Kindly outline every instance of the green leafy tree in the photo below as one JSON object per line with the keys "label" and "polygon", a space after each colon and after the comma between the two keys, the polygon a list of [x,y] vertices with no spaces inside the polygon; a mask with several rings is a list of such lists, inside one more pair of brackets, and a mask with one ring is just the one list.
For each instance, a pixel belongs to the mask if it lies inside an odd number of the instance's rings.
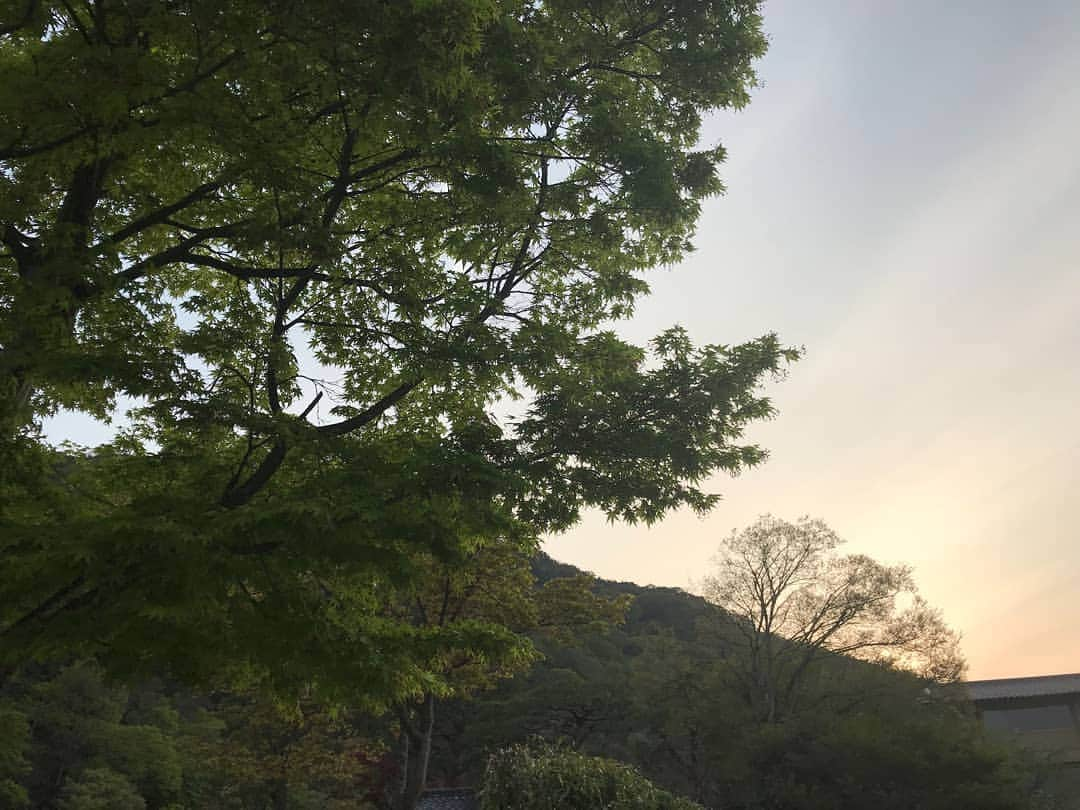
{"label": "green leafy tree", "polygon": [[58,810],[145,810],[146,804],[132,783],[121,774],[107,768],[88,768],[77,777],[66,784],[57,803]]}
{"label": "green leafy tree", "polygon": [[[702,483],[716,471],[735,472],[764,458],[762,449],[740,442],[744,426],[773,412],[759,385],[797,355],[769,335],[743,345],[694,347],[681,329],[668,330],[644,350],[621,341],[601,325],[628,314],[646,286],[642,273],[686,253],[702,199],[719,192],[720,147],[697,145],[702,113],[745,104],[764,45],[757,0],[449,1],[386,3],[381,0],[44,2],[15,5],[0,27],[0,367],[0,544],[0,655],[7,665],[60,653],[95,655],[128,679],[159,668],[204,685],[226,677],[297,694],[315,683],[324,697],[386,705],[423,693],[434,676],[429,662],[463,649],[492,658],[509,654],[517,640],[496,622],[432,628],[386,618],[382,595],[421,576],[417,557],[455,561],[481,539],[560,530],[592,506],[615,518],[650,521],[681,505],[704,511],[716,501]],[[41,419],[63,407],[107,419],[124,396],[138,405],[116,442],[89,450],[52,448],[37,434]],[[495,420],[493,404],[515,395],[529,398],[519,418]]]}
{"label": "green leafy tree", "polygon": [[367,738],[345,712],[331,712],[308,699],[286,705],[265,695],[218,694],[209,699],[199,698],[200,709],[193,722],[186,723],[178,743],[186,759],[184,802],[191,807],[234,807],[238,810],[289,810],[298,806],[322,807],[328,810],[374,806],[364,802],[376,788],[373,764],[379,752],[378,743]]}
{"label": "green leafy tree", "polygon": [[[5,701],[25,717],[31,730],[24,752],[29,767],[19,780],[35,807],[46,807],[62,801],[76,802],[75,796],[91,795],[93,784],[108,782],[125,796],[131,791],[152,810],[166,807],[179,798],[183,770],[176,737],[177,720],[173,711],[140,711],[129,703],[127,690],[104,682],[100,669],[90,664],[78,664],[62,668],[50,667],[38,673],[24,672],[7,685]],[[72,782],[85,777],[83,787],[72,786]]]}
{"label": "green leafy tree", "polygon": [[397,594],[393,609],[401,619],[423,628],[451,629],[476,622],[502,626],[518,637],[502,656],[480,655],[466,647],[452,651],[427,665],[436,678],[420,695],[397,706],[397,744],[400,772],[392,793],[392,805],[400,810],[412,810],[427,783],[440,702],[450,699],[464,700],[529,667],[540,655],[526,634],[569,641],[581,632],[598,629],[623,619],[629,599],[600,597],[592,592],[594,577],[583,575],[552,579],[539,586],[531,570],[532,547],[506,540],[481,544],[456,566],[429,557],[426,571],[413,589]]}
{"label": "green leafy tree", "polygon": [[218,692],[209,695],[193,693],[179,684],[155,680],[124,687],[104,681],[99,666],[78,663],[67,666],[25,667],[0,690],[5,721],[1,764],[11,782],[5,782],[2,807],[123,807],[135,797],[148,810],[176,810],[181,807],[256,810],[305,807],[342,808],[374,807],[378,776],[376,767],[382,748],[370,718],[328,708],[306,698],[287,703],[265,694]]}

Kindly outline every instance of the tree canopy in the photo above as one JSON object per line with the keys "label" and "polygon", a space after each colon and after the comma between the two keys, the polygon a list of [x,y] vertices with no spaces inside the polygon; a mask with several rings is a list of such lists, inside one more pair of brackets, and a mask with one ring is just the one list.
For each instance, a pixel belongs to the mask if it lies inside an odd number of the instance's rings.
{"label": "tree canopy", "polygon": [[[486,543],[526,546],[542,531],[566,528],[589,506],[625,520],[655,520],[673,507],[709,508],[708,476],[760,462],[765,452],[741,439],[744,426],[773,412],[759,385],[797,355],[770,334],[745,344],[695,347],[683,330],[669,329],[644,350],[618,339],[607,325],[631,312],[649,267],[677,261],[688,249],[702,199],[719,192],[720,146],[697,143],[703,113],[745,104],[765,42],[756,0],[482,0],[209,2],[201,0],[5,3],[0,38],[0,416],[1,654],[6,665],[59,652],[96,654],[119,674],[162,667],[193,681],[256,677],[288,690],[312,684],[382,702],[424,692],[442,650],[470,648],[489,660],[512,654],[518,642],[502,625],[473,622],[421,627],[386,615],[397,589],[423,575],[425,554],[459,563]],[[96,448],[52,447],[40,435],[41,419],[64,407],[105,419],[126,401],[136,405],[114,441]],[[523,397],[517,418],[496,418],[495,406]]]}

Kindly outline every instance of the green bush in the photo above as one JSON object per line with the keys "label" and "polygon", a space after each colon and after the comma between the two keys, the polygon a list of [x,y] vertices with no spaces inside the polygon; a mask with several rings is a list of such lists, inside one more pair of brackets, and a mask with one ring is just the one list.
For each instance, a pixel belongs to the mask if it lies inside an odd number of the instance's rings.
{"label": "green bush", "polygon": [[489,760],[481,792],[481,810],[702,810],[697,804],[656,787],[632,767],[613,760],[586,756],[564,746],[537,743],[510,747],[493,755]]}
{"label": "green bush", "polygon": [[67,783],[62,791],[58,805],[59,810],[145,810],[146,804],[133,785],[125,776],[107,768],[88,768],[76,779]]}

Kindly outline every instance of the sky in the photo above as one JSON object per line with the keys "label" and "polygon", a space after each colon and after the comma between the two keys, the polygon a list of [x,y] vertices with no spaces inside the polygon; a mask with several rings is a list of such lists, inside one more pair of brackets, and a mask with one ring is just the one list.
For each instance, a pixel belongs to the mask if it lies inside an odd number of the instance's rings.
{"label": "sky", "polygon": [[[746,436],[771,450],[769,462],[735,479],[717,477],[710,486],[725,498],[707,518],[679,512],[650,528],[607,524],[599,514],[544,544],[549,554],[608,578],[689,588],[706,573],[721,539],[766,512],[791,520],[805,514],[824,519],[847,540],[846,550],[913,566],[923,594],[962,633],[973,679],[1080,671],[1080,195],[1080,3],[1075,0],[768,0],[764,10],[772,47],[758,67],[762,83],[748,109],[710,117],[703,140],[729,149],[722,173],[728,192],[704,207],[694,254],[679,266],[651,274],[653,293],[619,330],[639,343],[678,322],[700,343],[735,343],[772,330],[807,353],[786,379],[768,388],[780,415]],[[110,438],[112,428],[66,413],[49,423],[49,432],[91,444]]]}
{"label": "sky", "polygon": [[710,118],[704,140],[723,143],[730,155],[722,171],[728,193],[704,207],[694,254],[680,265],[650,275],[653,292],[621,332],[641,342],[677,321],[701,343],[734,343],[772,330],[807,353],[786,379],[768,388],[780,415],[747,434],[772,452],[769,462],[735,479],[717,477],[710,485],[724,500],[706,519],[680,512],[650,528],[609,525],[598,514],[544,545],[550,554],[608,578],[688,588],[705,573],[721,539],[766,512],[790,519],[806,514],[824,519],[847,540],[846,550],[913,566],[922,593],[962,635],[972,679],[1080,672],[1080,74],[1080,4],[1072,0],[851,0],[770,0],[764,8],[771,49],[759,66],[761,85],[747,109]]}

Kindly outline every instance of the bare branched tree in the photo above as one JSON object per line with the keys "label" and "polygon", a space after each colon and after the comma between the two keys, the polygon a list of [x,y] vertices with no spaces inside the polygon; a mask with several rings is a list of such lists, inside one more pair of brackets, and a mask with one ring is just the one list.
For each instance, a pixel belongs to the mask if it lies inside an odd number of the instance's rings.
{"label": "bare branched tree", "polygon": [[838,550],[843,541],[821,520],[802,518],[793,524],[766,514],[751,526],[726,538],[715,561],[715,571],[703,581],[704,596],[736,617],[737,636],[742,649],[732,662],[750,704],[762,721],[777,722],[793,711],[804,692],[807,679],[818,663],[840,654],[902,669],[936,682],[957,681],[965,669],[957,634],[944,623],[942,616],[919,596],[909,566],[886,566],[862,554],[842,555]]}

